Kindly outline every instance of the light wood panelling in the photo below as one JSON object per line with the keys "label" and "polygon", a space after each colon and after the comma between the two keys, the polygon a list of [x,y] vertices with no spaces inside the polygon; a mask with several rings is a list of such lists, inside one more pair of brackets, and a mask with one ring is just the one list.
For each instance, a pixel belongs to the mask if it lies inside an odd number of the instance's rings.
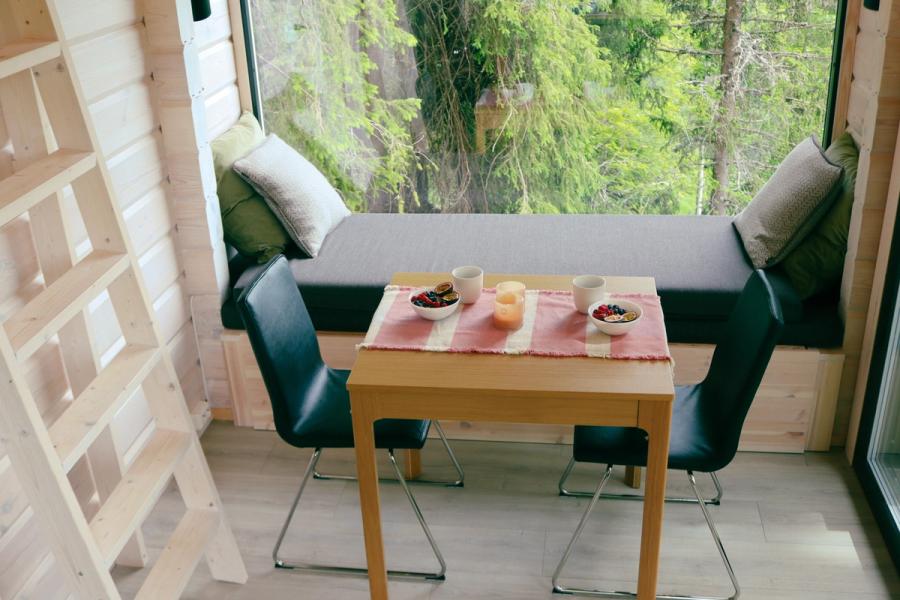
{"label": "light wood panelling", "polygon": [[236,78],[234,55],[234,48],[231,42],[225,39],[203,50],[199,54],[202,86],[204,94],[211,95],[225,87],[234,85]]}
{"label": "light wood panelling", "polygon": [[107,163],[115,188],[118,200],[123,210],[128,208],[131,204],[151,191],[159,189],[165,177],[164,162],[157,133],[144,137],[109,158]]}
{"label": "light wood panelling", "polygon": [[190,319],[190,310],[189,301],[180,282],[176,282],[153,302],[153,307],[156,312],[159,326],[164,339],[168,341],[172,339]]}
{"label": "light wood panelling", "polygon": [[[883,221],[877,258],[874,264],[871,277],[872,285],[869,303],[869,309],[862,332],[861,352],[853,394],[854,401],[850,414],[846,451],[848,458],[852,461],[855,451],[857,437],[866,390],[884,289],[886,278],[890,249],[893,240],[894,228],[898,218],[898,204],[900,204],[900,131],[898,131],[890,184],[886,199],[885,216]],[[894,20],[900,22],[900,15]]]}
{"label": "light wood panelling", "polygon": [[[802,452],[806,450],[827,450],[830,446],[832,420],[827,415],[833,412],[837,394],[835,376],[840,374],[841,355],[794,347],[779,347],[774,354],[746,422],[741,443],[741,450],[788,452]],[[232,411],[236,424],[263,429],[273,429],[271,409],[265,387],[246,334],[242,332],[227,331],[222,337],[225,349],[224,356],[232,393]],[[571,443],[571,428],[548,425],[525,425],[501,423],[449,422],[444,425],[448,435],[455,439],[467,439]],[[677,384],[691,384],[701,381],[709,368],[713,347],[708,345],[671,344],[671,349],[675,363],[675,380]],[[320,333],[319,340],[324,360],[334,368],[351,368],[355,359],[355,346],[363,339],[360,334]]]}
{"label": "light wood panelling", "polygon": [[843,349],[846,359],[840,383],[833,442],[840,445],[846,441],[851,419],[851,405],[860,401],[860,374],[868,364],[860,358],[869,351],[866,330],[876,310],[869,310],[876,286],[876,264],[883,239],[888,202],[894,202],[898,192],[888,193],[892,173],[900,114],[900,9],[900,2],[882,2],[878,12],[862,8],[859,17],[859,30],[856,40],[847,112],[848,127],[860,147],[860,160],[841,293],[841,310],[846,322]]}
{"label": "light wood panelling", "polygon": [[63,35],[69,40],[78,40],[84,36],[94,37],[108,30],[121,28],[138,23],[141,17],[139,4],[133,0],[59,0],[57,4],[63,29]]}
{"label": "light wood panelling", "polygon": [[846,7],[845,25],[843,35],[839,73],[839,81],[837,87],[837,96],[835,100],[835,106],[834,123],[832,135],[832,141],[840,136],[847,127],[847,121],[853,72],[854,60],[862,0],[848,0]]}
{"label": "light wood panelling", "polygon": [[205,102],[207,129],[209,139],[214,139],[223,133],[237,121],[242,111],[238,88],[230,84],[207,97]]}
{"label": "light wood panelling", "polygon": [[144,79],[149,72],[144,51],[143,34],[143,27],[135,24],[87,40],[73,47],[73,59],[78,73],[85,73],[82,80],[84,87],[88,94],[88,102],[92,104],[98,99],[131,83]]}
{"label": "light wood panelling", "polygon": [[173,221],[165,192],[162,188],[156,187],[122,212],[134,246],[137,252],[142,255],[146,252],[157,242],[165,237],[172,237]]}
{"label": "light wood panelling", "polygon": [[211,16],[208,18],[194,25],[194,29],[195,37],[194,42],[199,49],[204,49],[220,41],[230,39],[232,32],[231,21],[228,6],[228,0],[211,0],[210,4],[211,8]]}
{"label": "light wood panelling", "polygon": [[14,600],[29,600],[33,599],[50,600],[67,600],[69,593],[62,584],[63,576],[55,560],[51,555],[47,555],[33,572]]}
{"label": "light wood panelling", "polygon": [[0,541],[0,593],[5,598],[11,598],[23,588],[35,567],[39,565],[46,555],[46,544],[30,506],[22,512]]}
{"label": "light wood panelling", "polygon": [[152,246],[141,256],[140,263],[150,297],[156,299],[172,284],[182,275],[174,240],[171,236],[164,236]]}
{"label": "light wood panelling", "polygon": [[141,80],[114,92],[91,105],[91,115],[101,142],[101,151],[107,157],[131,144],[140,138],[151,134],[158,126],[157,116],[153,105],[149,86],[147,80]]}
{"label": "light wood panelling", "polygon": [[[149,58],[160,112],[161,144],[167,160],[167,192],[172,208],[172,217],[177,228],[177,246],[184,275],[180,285],[192,318],[198,320],[194,300],[198,298],[215,299],[210,302],[198,302],[197,307],[220,306],[228,285],[228,270],[209,140],[235,122],[240,112],[237,90],[234,48],[231,39],[231,19],[226,0],[212,0],[212,17],[198,23],[191,23],[182,6],[176,11],[174,0],[149,3],[147,21],[150,54]],[[223,354],[217,337],[199,333],[195,344],[191,346],[193,359],[199,358],[201,367],[183,373],[182,384],[197,397],[212,398],[226,390],[224,368],[206,367],[207,356],[213,364],[216,353]],[[210,412],[207,403],[198,400],[191,410],[208,419]],[[215,380],[208,373],[218,373]]]}

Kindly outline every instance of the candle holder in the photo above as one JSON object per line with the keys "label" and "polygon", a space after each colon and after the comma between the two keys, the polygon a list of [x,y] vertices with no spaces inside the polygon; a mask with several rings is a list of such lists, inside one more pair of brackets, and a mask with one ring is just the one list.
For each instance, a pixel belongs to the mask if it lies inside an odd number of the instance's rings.
{"label": "candle holder", "polygon": [[522,327],[524,320],[525,284],[512,281],[499,283],[496,287],[496,294],[493,319],[494,325],[501,329],[516,330]]}

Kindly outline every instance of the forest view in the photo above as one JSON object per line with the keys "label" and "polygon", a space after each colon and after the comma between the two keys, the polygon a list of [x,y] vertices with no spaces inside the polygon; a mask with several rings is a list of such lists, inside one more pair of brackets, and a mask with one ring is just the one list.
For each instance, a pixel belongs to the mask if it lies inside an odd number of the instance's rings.
{"label": "forest view", "polygon": [[747,203],[797,142],[811,134],[823,134],[837,0],[386,0],[250,0],[263,123],[319,167],[355,212],[412,212],[736,214]]}

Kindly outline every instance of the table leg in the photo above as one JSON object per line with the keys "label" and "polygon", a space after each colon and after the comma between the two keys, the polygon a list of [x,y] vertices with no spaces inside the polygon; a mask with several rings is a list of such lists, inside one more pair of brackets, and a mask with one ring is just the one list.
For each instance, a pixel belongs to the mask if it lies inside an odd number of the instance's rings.
{"label": "table leg", "polygon": [[408,481],[416,479],[422,474],[421,451],[419,450],[410,449],[403,451],[404,459],[404,476]]}
{"label": "table leg", "polygon": [[654,600],[656,596],[657,579],[666,487],[671,411],[671,403],[645,401],[640,403],[639,412],[639,427],[647,431],[649,438],[648,459],[645,488],[638,588],[638,600]]}
{"label": "table leg", "polygon": [[639,489],[641,486],[642,477],[641,472],[641,467],[631,466],[626,466],[624,481],[626,485],[634,489]]}
{"label": "table leg", "polygon": [[381,525],[377,468],[374,441],[374,417],[371,411],[370,396],[358,393],[351,393],[351,409],[362,519],[370,589],[371,600],[388,600],[387,579]]}

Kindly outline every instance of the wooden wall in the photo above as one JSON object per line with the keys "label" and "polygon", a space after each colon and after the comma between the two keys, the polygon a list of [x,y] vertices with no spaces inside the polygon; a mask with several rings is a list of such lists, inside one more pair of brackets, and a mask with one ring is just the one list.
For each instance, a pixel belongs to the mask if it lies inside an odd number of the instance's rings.
{"label": "wooden wall", "polygon": [[[73,43],[74,68],[86,91],[92,117],[126,222],[149,288],[162,331],[171,352],[189,405],[201,426],[208,414],[197,341],[191,318],[188,285],[176,228],[177,222],[169,184],[170,174],[164,155],[157,96],[148,54],[143,2],[136,0],[56,0],[62,15],[64,37]],[[8,460],[0,455],[0,599],[50,599],[66,597],[53,560],[46,549]],[[8,315],[43,288],[27,216],[0,230],[0,315]],[[52,421],[71,398],[57,343],[50,342],[29,362],[28,379],[47,422]],[[113,433],[114,442],[126,463],[141,446],[142,434],[150,419],[145,405],[138,396],[117,415]],[[123,343],[107,297],[101,297],[90,306],[88,318],[100,356],[109,355]],[[69,475],[87,512],[95,505],[95,490],[87,464],[83,462]],[[71,194],[65,200],[80,257],[91,250]],[[0,118],[0,178],[9,174],[13,167],[7,133]]]}
{"label": "wooden wall", "polygon": [[841,293],[841,307],[846,323],[844,346],[846,361],[840,389],[834,439],[834,445],[844,445],[855,398],[860,399],[868,366],[867,350],[871,349],[875,310],[870,312],[873,290],[877,292],[876,267],[886,214],[896,202],[896,192],[889,198],[888,190],[895,158],[898,127],[900,123],[900,1],[882,0],[880,10],[876,12],[861,7],[859,0],[851,0],[850,17],[858,17],[857,27],[848,19],[850,39],[855,40],[852,57],[852,73],[842,78],[848,87],[846,110],[837,114],[846,114],[846,120],[835,122],[839,129],[848,128],[860,146],[860,159],[849,242]]}
{"label": "wooden wall", "polygon": [[[251,104],[239,4],[238,0],[211,0],[212,16],[205,21],[197,24],[195,44],[198,52],[200,77],[203,87],[202,92],[206,141],[212,140],[235,123],[243,110],[251,110]],[[214,413],[230,414],[232,403],[221,336],[224,330],[220,319],[221,295],[208,292],[192,296],[192,306],[209,402]],[[210,216],[221,230],[217,203],[215,214]],[[224,260],[224,249],[216,256],[216,260]]]}

